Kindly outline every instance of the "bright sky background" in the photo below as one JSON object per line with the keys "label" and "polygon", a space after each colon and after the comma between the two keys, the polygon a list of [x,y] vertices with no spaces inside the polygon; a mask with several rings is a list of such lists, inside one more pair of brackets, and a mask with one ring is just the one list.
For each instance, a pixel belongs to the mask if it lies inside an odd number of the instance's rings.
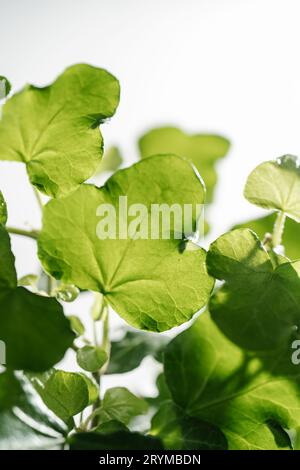
{"label": "bright sky background", "polygon": [[[220,179],[213,211],[214,228],[212,234],[214,239],[234,223],[262,213],[243,199],[242,192],[247,175],[258,163],[287,153],[300,154],[300,61],[299,57],[300,35],[300,0],[152,0],[147,2],[139,0],[0,0],[0,74],[9,77],[15,91],[28,82],[43,86],[52,81],[65,67],[74,63],[85,62],[108,69],[120,80],[122,93],[120,106],[114,118],[102,128],[106,146],[116,144],[121,148],[127,165],[137,160],[136,140],[144,131],[160,124],[174,124],[190,132],[213,131],[227,136],[232,142],[232,148],[228,157],[219,164]],[[22,165],[0,162],[0,186],[8,202],[11,225],[39,225],[40,215]],[[34,242],[13,236],[13,245],[20,276],[37,270],[37,263]],[[68,306],[68,312],[83,314],[91,298],[87,296]],[[140,391],[139,376],[134,375],[129,381],[133,390]],[[147,382],[147,373],[142,380]]]}

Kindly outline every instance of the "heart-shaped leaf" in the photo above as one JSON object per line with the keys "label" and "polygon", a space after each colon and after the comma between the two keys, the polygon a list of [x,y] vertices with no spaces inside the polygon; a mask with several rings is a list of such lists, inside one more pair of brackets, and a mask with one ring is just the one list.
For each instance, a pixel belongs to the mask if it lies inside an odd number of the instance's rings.
{"label": "heart-shaped leaf", "polygon": [[[185,204],[189,204],[193,231],[197,231],[198,207],[204,203],[204,187],[188,162],[177,156],[156,156],[140,162],[128,169],[119,171],[108,180],[104,187],[100,189],[90,185],[83,185],[66,198],[50,201],[44,209],[43,228],[39,241],[39,257],[45,269],[54,277],[75,285],[80,288],[101,292],[113,308],[129,323],[135,327],[155,331],[161,331],[171,328],[189,320],[196,312],[206,304],[213,286],[213,279],[207,274],[205,261],[207,252],[197,246],[195,250],[187,250],[182,227],[180,233],[170,231],[170,238],[164,238],[165,233],[160,223],[157,238],[152,236],[150,219],[152,204],[163,205],[168,209],[175,204],[183,211]],[[99,225],[104,223],[97,215],[107,205],[115,211],[116,233],[109,233],[107,238],[100,239],[97,234]],[[136,224],[136,212],[133,217],[129,215],[126,223],[126,210],[122,210],[123,196],[127,196],[126,203],[128,209],[141,210],[143,215]],[[140,227],[146,222],[146,237],[142,238]]]}
{"label": "heart-shaped leaf", "polygon": [[283,258],[279,259],[280,265],[274,266],[274,258],[269,255],[254,232],[248,229],[237,229],[223,235],[212,244],[207,255],[207,264],[209,272],[218,279],[226,281],[224,285],[214,294],[210,301],[210,309],[213,319],[227,336],[241,346],[251,350],[263,350],[277,348],[282,345],[290,342],[300,321],[300,261],[288,262]]}
{"label": "heart-shaped leaf", "polygon": [[137,416],[147,413],[148,409],[148,405],[146,401],[136,396],[124,387],[113,387],[115,388],[108,389],[105,394],[101,404],[101,408],[99,409],[98,418],[100,425],[110,421],[117,421],[125,425],[129,425],[130,421]]}
{"label": "heart-shaped leaf", "polygon": [[[165,369],[166,379],[174,402],[187,416],[194,417],[219,429],[226,439],[228,449],[250,450],[269,449],[291,449],[291,443],[287,431],[298,428],[300,420],[299,374],[292,379],[276,375],[277,364],[280,359],[277,355],[273,356],[273,375],[264,369],[259,359],[246,353],[227,339],[210,319],[207,311],[195,323],[192,327],[177,337],[168,345],[165,355]],[[217,434],[216,445],[221,443]],[[210,445],[214,444],[214,440],[210,440]]]}
{"label": "heart-shaped leaf", "polygon": [[168,341],[167,337],[156,334],[152,334],[141,332],[128,331],[124,337],[124,338],[118,341],[112,341],[111,346],[110,359],[107,371],[107,374],[116,374],[128,372],[138,367],[146,356],[154,356],[156,359],[161,353]]}
{"label": "heart-shaped leaf", "polygon": [[[41,397],[46,405],[51,410],[60,418],[65,422],[68,423],[72,417],[79,413],[92,403],[91,396],[97,399],[98,393],[96,385],[87,377],[82,374],[62,371],[63,370],[52,370],[44,374],[30,376],[30,381]],[[89,390],[92,386],[93,390]]]}
{"label": "heart-shaped leaf", "polygon": [[256,167],[249,176],[245,187],[244,194],[247,200],[256,205],[268,209],[282,211],[289,217],[300,223],[300,166],[298,157],[290,155],[286,155],[279,158],[275,161],[271,161],[263,163]]}
{"label": "heart-shaped leaf", "polygon": [[3,108],[3,116],[0,122],[0,159],[17,161],[25,163],[32,184],[42,191],[50,196],[61,196],[72,190],[93,175],[99,164],[102,154],[103,143],[101,134],[98,128],[99,124],[114,114],[119,101],[119,85],[117,80],[110,74],[104,70],[84,64],[78,64],[70,67],[50,85],[44,88],[39,88],[31,85],[26,87],[7,101]]}
{"label": "heart-shaped leaf", "polygon": [[212,201],[214,188],[217,181],[217,174],[215,168],[216,162],[227,154],[230,144],[228,140],[220,136],[212,134],[200,134],[190,135],[175,127],[164,127],[151,130],[141,137],[139,141],[139,146],[141,157],[143,158],[158,154],[175,154],[187,158],[193,163],[204,180],[207,192],[206,201],[208,203]]}

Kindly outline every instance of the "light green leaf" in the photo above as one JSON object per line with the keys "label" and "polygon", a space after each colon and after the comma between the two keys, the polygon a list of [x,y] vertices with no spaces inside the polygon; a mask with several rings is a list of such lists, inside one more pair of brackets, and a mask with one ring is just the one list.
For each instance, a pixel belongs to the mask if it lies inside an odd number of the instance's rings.
{"label": "light green leaf", "polygon": [[22,277],[18,280],[18,286],[29,286],[35,289],[37,288],[38,280],[38,276],[33,274],[29,274]]}
{"label": "light green leaf", "polygon": [[199,419],[216,427],[224,434],[229,449],[249,450],[262,449],[291,449],[291,443],[285,430],[293,429],[299,426],[300,419],[299,374],[293,379],[281,376],[276,364],[282,359],[278,355],[273,355],[272,374],[265,369],[259,359],[246,353],[227,339],[210,319],[208,313],[203,313],[191,328],[182,333],[168,345],[165,355],[165,374],[174,402],[186,415]]}
{"label": "light green leaf", "polygon": [[142,159],[156,154],[168,154],[172,153],[188,159],[193,163],[204,180],[207,192],[206,202],[211,202],[213,198],[213,193],[217,180],[217,174],[215,168],[216,163],[219,159],[224,157],[228,152],[230,145],[229,141],[223,137],[211,134],[200,134],[190,135],[175,127],[162,127],[150,131],[139,139],[139,147]]}
{"label": "light green leaf", "polygon": [[[99,239],[97,235],[97,226],[100,220],[96,210],[103,204],[112,204],[116,210],[117,226],[127,230],[128,225],[118,218],[120,201],[119,196],[127,195],[128,208],[133,204],[143,204],[150,213],[151,204],[177,204],[182,208],[184,204],[191,204],[194,213],[193,222],[193,230],[197,227],[196,205],[204,203],[204,188],[188,162],[176,156],[156,156],[140,162],[125,170],[120,170],[108,180],[104,187],[100,189],[90,185],[83,185],[75,192],[66,198],[50,201],[44,209],[43,228],[39,240],[39,257],[46,271],[54,277],[76,285],[80,288],[101,292],[115,311],[134,327],[160,332],[181,324],[187,321],[206,304],[213,286],[213,279],[207,275],[205,260],[206,252],[200,248],[194,251],[185,250],[184,236],[181,231],[178,240],[171,232],[171,239],[163,239],[160,225],[159,239],[144,239],[133,236],[121,240],[117,233],[116,239]],[[129,224],[137,218],[128,217]]]}
{"label": "light green leaf", "polygon": [[207,258],[208,271],[217,278],[226,282],[213,296],[210,301],[210,309],[213,319],[227,336],[241,346],[251,350],[271,350],[291,341],[295,332],[295,328],[300,322],[300,261],[286,262],[275,267],[269,255],[260,242],[255,233],[247,229],[237,229],[223,235],[212,244],[209,250]]}
{"label": "light green leaf", "polygon": [[92,405],[93,404],[98,400],[99,396],[99,388],[95,381],[83,373],[79,373],[79,374],[84,380],[88,389],[88,396],[89,398],[88,405]]}
{"label": "light green leaf", "polygon": [[227,442],[225,437],[218,428],[199,419],[187,416],[183,411],[170,400],[163,403],[159,410],[153,417],[151,427],[151,435],[160,438],[164,444],[165,449],[172,450],[221,450],[227,448]]}
{"label": "light green leaf", "polygon": [[112,450],[162,450],[163,448],[161,442],[157,439],[153,437],[144,435],[134,432],[133,433],[124,430],[111,433],[99,433],[95,432],[77,433],[70,436],[68,441],[70,446],[70,450],[98,450],[96,451],[105,450],[105,451]]}
{"label": "light green leaf", "polygon": [[78,317],[74,315],[69,315],[68,318],[70,322],[72,330],[76,333],[77,336],[82,336],[85,332],[85,328],[79,317]]}
{"label": "light green leaf", "polygon": [[30,378],[31,382],[48,408],[51,410],[60,418],[65,422],[68,423],[72,417],[76,415],[86,408],[90,403],[90,398],[88,385],[85,379],[81,374],[62,371],[63,370],[52,370],[48,373],[37,375],[31,375]]}
{"label": "light green leaf", "polygon": [[0,100],[1,100],[7,96],[10,92],[11,88],[11,85],[7,78],[3,76],[0,76]]}
{"label": "light green leaf", "polygon": [[5,200],[1,191],[0,192],[0,225],[6,225],[8,216],[7,210],[7,206]]}
{"label": "light green leaf", "polygon": [[[300,224],[289,218],[285,220],[284,230],[282,238],[282,244],[284,248],[286,256],[292,260],[300,259]],[[254,231],[262,241],[266,233],[272,233],[276,219],[276,212],[261,218],[250,220],[241,224],[236,225],[236,226],[232,228],[248,228]]]}
{"label": "light green leaf", "polygon": [[249,176],[245,187],[244,194],[247,200],[256,205],[268,209],[282,211],[289,217],[300,223],[300,163],[297,157],[290,155],[286,155],[279,158],[275,161],[271,161],[263,163],[254,169]]}
{"label": "light green leaf", "polygon": [[124,387],[115,387],[107,390],[102,401],[102,404],[98,416],[100,425],[112,420],[117,421],[125,425],[129,424],[131,420],[137,416],[147,413],[148,409],[148,405],[145,400],[137,397]]}
{"label": "light green leaf", "polygon": [[64,442],[68,430],[65,424],[56,417],[51,411],[47,409],[27,378],[22,374],[14,375],[10,370],[0,374],[0,450],[37,450],[61,448]]}
{"label": "light green leaf", "polygon": [[3,116],[0,122],[0,159],[18,161],[26,164],[27,169],[30,180],[37,188],[50,196],[60,196],[65,195],[93,175],[101,159],[103,143],[101,134],[98,127],[103,121],[113,115],[119,102],[119,85],[117,80],[110,74],[104,70],[84,64],[80,64],[69,67],[50,85],[44,88],[40,88],[31,85],[26,87],[7,101],[3,108]]}
{"label": "light green leaf", "polygon": [[106,351],[98,347],[90,346],[85,346],[77,351],[77,361],[80,367],[85,370],[91,372],[95,372],[100,369],[101,369],[103,365],[107,362],[108,358]]}
{"label": "light green leaf", "polygon": [[128,372],[138,367],[144,358],[150,355],[156,357],[160,354],[168,342],[168,338],[163,336],[154,334],[139,332],[128,331],[122,340],[111,342],[111,348],[110,359],[107,371],[107,374],[116,374]]}

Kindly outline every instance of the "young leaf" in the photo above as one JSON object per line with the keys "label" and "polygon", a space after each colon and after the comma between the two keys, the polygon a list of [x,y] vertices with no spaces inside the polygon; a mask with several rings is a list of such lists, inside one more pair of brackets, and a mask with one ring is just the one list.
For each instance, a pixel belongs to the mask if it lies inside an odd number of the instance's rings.
{"label": "young leaf", "polygon": [[174,401],[187,415],[201,420],[218,428],[226,438],[228,449],[252,450],[257,449],[287,449],[292,447],[285,430],[293,429],[299,426],[300,414],[299,387],[300,383],[299,374],[293,379],[276,375],[278,356],[273,357],[273,375],[265,370],[259,359],[245,354],[241,349],[230,342],[210,319],[208,313],[203,313],[191,328],[182,333],[168,345],[165,355],[165,375]]}
{"label": "young leaf", "polygon": [[128,372],[138,367],[145,357],[150,355],[156,357],[160,354],[168,342],[168,338],[163,336],[140,332],[128,331],[124,337],[124,338],[119,341],[113,341],[111,344],[111,348],[110,359],[107,371],[107,374],[116,374]]}
{"label": "young leaf", "polygon": [[163,448],[161,441],[153,437],[144,435],[134,432],[133,433],[124,430],[106,434],[94,432],[77,433],[70,436],[68,440],[70,446],[70,450],[106,450],[104,451],[113,450],[162,450]]}
{"label": "young leaf", "polygon": [[[97,235],[97,209],[103,204],[111,204],[116,210],[117,227],[123,229],[128,227],[118,215],[121,210],[119,196],[126,194],[128,207],[134,204],[143,204],[150,211],[151,204],[167,204],[167,208],[175,203],[182,207],[186,204],[191,204],[193,208],[204,202],[204,187],[187,161],[175,156],[156,156],[140,162],[128,169],[119,171],[108,180],[104,187],[100,189],[90,185],[83,185],[75,192],[66,198],[50,201],[44,209],[43,228],[39,241],[39,257],[45,269],[54,277],[75,285],[80,288],[101,292],[116,312],[134,327],[158,332],[169,329],[189,320],[196,312],[206,304],[214,283],[213,279],[207,274],[205,261],[206,253],[202,248],[192,251],[182,249],[182,239],[163,239],[160,231],[158,239],[143,239],[132,236],[122,240],[118,235],[114,238],[99,239]],[[197,218],[194,213],[193,222],[195,231]],[[63,232],[59,229],[63,223]]]}
{"label": "young leaf", "polygon": [[27,378],[22,374],[14,375],[10,370],[0,374],[0,449],[3,450],[41,450],[45,448],[54,449],[63,445],[68,430],[65,424],[61,421],[49,410],[44,405],[41,399],[32,386]]}
{"label": "young leaf", "polygon": [[107,362],[108,358],[106,351],[98,347],[90,346],[85,346],[77,351],[77,361],[80,367],[85,370],[91,372],[95,372],[100,369]]}
{"label": "young leaf", "polygon": [[213,193],[217,180],[217,174],[215,169],[215,165],[218,160],[226,155],[229,149],[230,145],[229,141],[223,137],[211,134],[200,134],[190,135],[175,127],[162,127],[150,131],[140,138],[139,143],[140,154],[142,158],[148,157],[157,154],[169,154],[171,153],[185,157],[193,163],[204,180],[207,192],[206,202],[211,202],[213,198]]}
{"label": "young leaf", "polygon": [[11,88],[11,85],[7,78],[3,76],[0,76],[0,100],[1,100],[7,96],[10,92]]}
{"label": "young leaf", "polygon": [[82,336],[85,332],[85,328],[79,317],[78,317],[74,315],[69,315],[68,318],[70,322],[72,330],[76,333],[77,336]]}
{"label": "young leaf", "polygon": [[224,435],[218,428],[211,424],[189,416],[185,414],[181,408],[177,406],[170,400],[164,402],[152,419],[151,428],[151,435],[161,439],[166,449],[171,450],[221,450],[227,448],[227,441]]}
{"label": "young leaf", "polygon": [[31,85],[26,87],[7,101],[3,108],[3,116],[0,122],[0,159],[16,161],[25,163],[31,182],[40,190],[50,196],[60,196],[65,195],[93,175],[101,159],[103,143],[101,134],[98,128],[99,124],[114,114],[119,101],[119,85],[117,80],[110,74],[104,70],[84,64],[80,64],[69,67],[50,85],[44,88],[40,88]]}
{"label": "young leaf", "polygon": [[47,407],[51,410],[60,418],[65,422],[68,423],[72,417],[76,415],[86,408],[90,403],[90,396],[88,384],[85,379],[81,374],[62,371],[63,370],[52,370],[48,373],[29,376],[32,384],[40,395]]}
{"label": "young leaf", "polygon": [[129,424],[131,420],[137,416],[147,413],[148,409],[148,405],[146,401],[133,395],[130,391],[122,387],[115,387],[107,390],[104,396],[101,407],[99,410],[99,422],[101,425],[110,421],[117,421],[125,425]]}
{"label": "young leaf", "polygon": [[254,204],[267,209],[282,211],[289,217],[300,223],[300,172],[299,159],[291,155],[286,155],[279,158],[275,161],[271,161],[263,163],[256,167],[249,176],[245,187],[244,194],[247,200]]}
{"label": "young leaf", "polygon": [[[282,238],[282,243],[286,256],[292,260],[300,259],[300,224],[289,218],[285,220],[284,230]],[[256,219],[250,220],[241,224],[236,225],[236,226],[232,228],[248,228],[254,231],[262,241],[264,238],[266,233],[272,233],[276,219],[276,213],[272,213],[264,217]]]}
{"label": "young leaf", "polygon": [[208,271],[217,278],[226,282],[213,296],[210,301],[210,309],[213,319],[228,337],[241,346],[251,350],[271,350],[291,341],[295,331],[295,325],[299,325],[300,321],[300,261],[286,262],[275,267],[269,255],[262,245],[255,233],[247,229],[237,229],[223,235],[212,244],[209,250],[207,258]]}

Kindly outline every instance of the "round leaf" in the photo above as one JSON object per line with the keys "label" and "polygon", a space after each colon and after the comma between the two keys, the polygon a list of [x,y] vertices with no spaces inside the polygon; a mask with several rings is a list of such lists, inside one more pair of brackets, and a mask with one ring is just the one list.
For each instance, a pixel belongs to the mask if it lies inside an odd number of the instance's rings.
{"label": "round leaf", "polygon": [[85,370],[91,372],[95,372],[100,369],[101,369],[103,365],[107,362],[108,358],[106,351],[100,348],[91,346],[85,346],[77,351],[77,361],[80,367]]}

